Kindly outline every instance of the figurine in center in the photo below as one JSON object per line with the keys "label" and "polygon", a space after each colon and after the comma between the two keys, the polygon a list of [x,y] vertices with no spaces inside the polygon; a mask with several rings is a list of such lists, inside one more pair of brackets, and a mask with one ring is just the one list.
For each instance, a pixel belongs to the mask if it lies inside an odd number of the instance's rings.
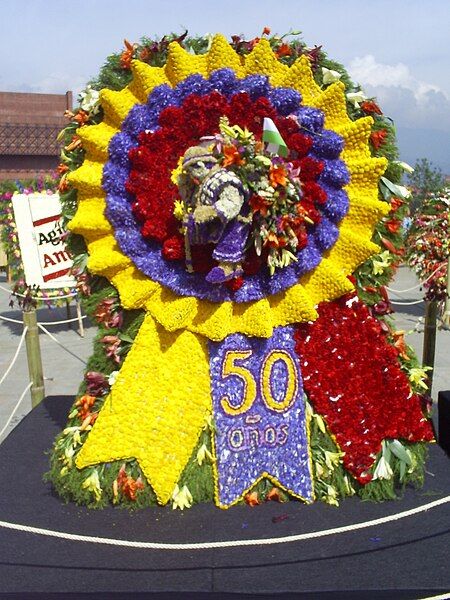
{"label": "figurine in center", "polygon": [[207,281],[214,284],[220,284],[243,275],[242,264],[249,236],[251,219],[247,201],[248,193],[240,179],[233,173],[219,165],[216,157],[205,146],[195,146],[188,149],[182,158],[182,171],[178,178],[178,185],[183,207],[183,227],[185,242],[186,265],[189,272],[193,272],[191,253],[191,245],[215,244],[212,256],[219,264],[213,267],[206,276]]}

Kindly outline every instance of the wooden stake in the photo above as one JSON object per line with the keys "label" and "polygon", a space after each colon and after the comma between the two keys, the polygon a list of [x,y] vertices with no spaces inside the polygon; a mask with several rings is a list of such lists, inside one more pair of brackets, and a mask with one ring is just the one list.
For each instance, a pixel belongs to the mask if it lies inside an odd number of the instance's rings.
{"label": "wooden stake", "polygon": [[[446,297],[444,309],[444,313],[442,319],[443,324],[446,328],[450,328],[450,254],[447,263],[447,269],[446,292]],[[450,236],[450,231],[449,234]]]}
{"label": "wooden stake", "polygon": [[426,301],[425,312],[424,337],[422,362],[423,366],[428,366],[432,369],[428,374],[427,378],[428,392],[431,395],[435,357],[436,337],[437,314],[438,310],[438,301]]}
{"label": "wooden stake", "polygon": [[36,309],[33,307],[28,307],[23,313],[23,318],[24,326],[29,326],[25,337],[28,366],[30,380],[32,383],[31,392],[32,408],[36,407],[45,397],[43,371],[39,339],[39,332],[37,324]]}
{"label": "wooden stake", "polygon": [[[70,320],[71,318],[71,313],[70,300],[68,299],[66,299],[66,316],[67,320]],[[69,329],[71,328],[71,323],[69,323],[67,324]]]}

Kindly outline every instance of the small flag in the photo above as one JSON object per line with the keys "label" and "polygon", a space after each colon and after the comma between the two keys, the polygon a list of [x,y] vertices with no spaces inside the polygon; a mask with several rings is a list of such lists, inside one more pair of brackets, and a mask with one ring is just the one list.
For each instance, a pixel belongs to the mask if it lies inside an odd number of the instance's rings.
{"label": "small flag", "polygon": [[263,141],[267,143],[267,151],[277,154],[281,156],[287,157],[289,152],[286,144],[272,119],[268,118],[264,118],[263,129]]}

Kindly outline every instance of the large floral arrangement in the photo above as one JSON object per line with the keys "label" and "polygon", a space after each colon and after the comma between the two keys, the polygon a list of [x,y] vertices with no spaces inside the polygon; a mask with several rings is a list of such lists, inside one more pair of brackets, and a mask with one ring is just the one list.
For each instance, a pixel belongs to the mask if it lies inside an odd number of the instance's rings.
{"label": "large floral arrangement", "polygon": [[265,29],[262,39],[188,38],[149,40],[127,45],[122,54],[110,57],[98,80],[85,90],[65,132],[66,146],[60,188],[80,269],[79,286],[85,297],[85,308],[101,326],[94,352],[67,425],[55,443],[49,476],[62,497],[100,507],[109,501],[135,506],[172,502],[174,509],[211,499],[224,508],[243,500],[250,504],[295,497],[311,502],[315,497],[336,505],[340,497],[353,494],[375,499],[395,497],[397,486],[422,479],[425,445],[434,436],[426,414],[424,374],[403,339],[388,323],[389,304],[384,288],[402,251],[399,230],[407,195],[398,182],[400,175],[392,127],[374,100],[366,98],[339,65],[328,60],[320,47],[310,49],[299,39],[273,36]]}
{"label": "large floral arrangement", "polygon": [[450,189],[445,188],[441,191],[430,195],[424,201],[420,211],[416,213],[407,234],[406,243],[406,256],[408,264],[416,273],[419,279],[423,284],[426,300],[441,301],[446,300],[447,272],[450,249],[449,235],[450,227]]}
{"label": "large floral arrangement", "polygon": [[65,302],[59,297],[64,297],[75,291],[67,287],[55,289],[42,290],[26,284],[25,279],[22,257],[20,249],[17,229],[11,200],[14,193],[29,194],[39,193],[51,195],[57,191],[59,178],[56,173],[45,177],[23,181],[5,181],[0,184],[0,225],[4,226],[0,229],[0,239],[7,254],[10,276],[13,284],[12,291],[16,296],[21,304],[25,298],[39,306],[46,304],[50,307]]}

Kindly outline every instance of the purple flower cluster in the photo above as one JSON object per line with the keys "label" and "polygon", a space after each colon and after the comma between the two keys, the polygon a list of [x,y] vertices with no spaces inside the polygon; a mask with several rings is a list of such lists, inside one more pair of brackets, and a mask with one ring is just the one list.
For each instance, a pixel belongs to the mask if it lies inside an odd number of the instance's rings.
{"label": "purple flower cluster", "polygon": [[[343,139],[334,132],[323,129],[324,116],[322,111],[301,105],[301,95],[293,89],[271,87],[266,76],[252,75],[240,80],[231,69],[221,69],[213,72],[208,80],[199,75],[191,75],[172,89],[166,84],[156,87],[149,96],[146,104],[134,106],[123,123],[122,130],[114,136],[109,145],[109,160],[104,167],[103,180],[107,204],[106,216],[114,227],[116,239],[121,249],[144,274],[180,295],[193,296],[214,302],[232,301],[240,303],[258,300],[285,290],[297,283],[298,279],[318,266],[324,252],[333,246],[339,235],[338,224],[348,211],[348,196],[342,188],[349,180],[348,169],[339,157],[343,146]],[[267,97],[280,116],[294,115],[302,129],[314,138],[314,143],[309,155],[324,162],[324,168],[318,182],[327,193],[327,201],[320,209],[322,213],[322,221],[308,232],[308,244],[297,255],[297,261],[284,268],[277,270],[271,277],[265,268],[253,276],[246,276],[242,287],[233,293],[226,285],[211,285],[202,273],[188,273],[182,261],[168,261],[163,258],[160,244],[143,239],[139,225],[131,211],[133,197],[125,190],[130,168],[129,151],[138,145],[138,136],[142,131],[157,131],[160,112],[170,106],[179,106],[188,95],[195,94],[201,96],[211,93],[214,89],[229,98],[245,91],[254,100],[260,97]]]}

